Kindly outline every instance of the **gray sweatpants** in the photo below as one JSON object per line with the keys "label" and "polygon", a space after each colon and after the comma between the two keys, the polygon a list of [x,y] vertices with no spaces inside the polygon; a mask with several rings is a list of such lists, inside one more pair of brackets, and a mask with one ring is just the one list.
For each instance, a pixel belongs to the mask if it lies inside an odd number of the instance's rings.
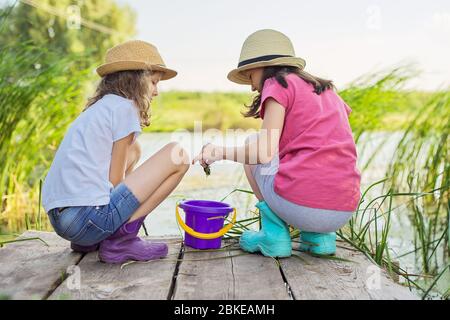
{"label": "gray sweatpants", "polygon": [[344,226],[351,218],[353,212],[321,209],[306,207],[291,202],[278,195],[274,190],[274,182],[275,176],[278,170],[279,162],[278,158],[274,157],[273,161],[267,164],[252,165],[251,168],[253,175],[265,201],[272,210],[283,220],[288,224],[303,231],[322,233],[334,232]]}

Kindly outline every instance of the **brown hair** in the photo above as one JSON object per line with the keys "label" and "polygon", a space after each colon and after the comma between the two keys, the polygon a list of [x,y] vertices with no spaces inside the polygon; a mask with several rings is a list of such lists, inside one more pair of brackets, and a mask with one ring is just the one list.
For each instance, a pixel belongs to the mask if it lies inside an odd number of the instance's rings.
{"label": "brown hair", "polygon": [[[284,88],[289,87],[285,78],[288,74],[295,74],[306,82],[313,85],[314,89],[313,92],[319,95],[326,90],[335,88],[332,81],[320,78],[312,75],[304,71],[297,67],[285,66],[272,66],[264,68],[260,84],[261,92],[263,87],[266,80],[270,78],[275,78],[278,83]],[[253,100],[250,105],[245,105],[248,109],[248,111],[242,114],[246,117],[260,118],[261,96],[260,92]]]}
{"label": "brown hair", "polygon": [[148,70],[132,70],[130,71],[121,71],[108,74],[103,77],[98,85],[95,93],[92,97],[88,99],[87,105],[83,111],[90,107],[104,96],[108,94],[114,94],[133,101],[139,110],[141,123],[141,127],[148,126],[150,125],[150,105],[151,93],[149,92],[148,77],[152,75],[152,72]]}

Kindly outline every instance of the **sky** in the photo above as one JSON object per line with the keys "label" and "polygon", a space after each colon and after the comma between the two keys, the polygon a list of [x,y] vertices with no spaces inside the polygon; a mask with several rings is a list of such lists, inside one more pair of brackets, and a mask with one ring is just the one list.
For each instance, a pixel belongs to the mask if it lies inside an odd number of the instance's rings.
{"label": "sky", "polygon": [[413,62],[423,73],[411,83],[411,87],[424,90],[433,90],[450,86],[450,0],[444,0],[324,0],[318,1],[256,0],[116,0],[121,4],[127,4],[137,12],[137,35],[133,38],[148,41],[157,46],[167,66],[180,72],[176,78],[161,83],[161,90],[232,91],[248,91],[249,87],[232,83],[226,77],[229,71],[237,66],[241,47],[247,36],[260,29],[275,29],[287,35],[294,44],[296,55],[306,60],[306,71],[321,77],[332,79],[338,88],[342,88],[361,75]]}
{"label": "sky", "polygon": [[234,91],[249,90],[248,86],[237,85],[227,80],[226,74],[237,65],[242,44],[248,35],[257,30],[269,28],[283,32],[292,40],[297,55],[307,60],[306,71],[316,75],[334,80],[337,86],[342,88],[356,78],[364,74],[403,64],[414,63],[422,72],[421,77],[411,83],[412,87],[429,91],[450,85],[450,0],[387,0],[383,1],[371,0],[312,1],[260,0],[256,1],[230,0],[225,1],[187,0],[160,1],[120,0],[138,11],[137,38],[151,42],[157,46],[167,65],[178,71],[179,75],[163,84],[163,88],[169,89],[218,91]]}

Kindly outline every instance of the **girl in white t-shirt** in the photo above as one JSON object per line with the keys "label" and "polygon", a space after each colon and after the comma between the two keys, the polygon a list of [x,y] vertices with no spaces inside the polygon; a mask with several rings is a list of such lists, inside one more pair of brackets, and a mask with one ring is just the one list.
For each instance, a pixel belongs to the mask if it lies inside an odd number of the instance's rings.
{"label": "girl in white t-shirt", "polygon": [[71,125],[58,149],[43,186],[43,205],[56,232],[62,237],[70,241],[73,250],[83,252],[99,250],[99,260],[110,263],[120,263],[130,260],[148,260],[167,256],[167,245],[163,243],[155,243],[143,240],[136,236],[146,216],[166,198],[179,183],[189,167],[189,154],[176,143],[169,143],[134,170],[140,156],[140,148],[135,138],[141,133],[141,127],[149,125],[149,104],[153,97],[158,95],[157,85],[160,80],[168,80],[178,73],[166,67],[156,48],[151,44],[138,40],[126,42],[107,51],[105,64],[97,68],[97,72],[102,78],[94,96],[89,100],[86,108]]}

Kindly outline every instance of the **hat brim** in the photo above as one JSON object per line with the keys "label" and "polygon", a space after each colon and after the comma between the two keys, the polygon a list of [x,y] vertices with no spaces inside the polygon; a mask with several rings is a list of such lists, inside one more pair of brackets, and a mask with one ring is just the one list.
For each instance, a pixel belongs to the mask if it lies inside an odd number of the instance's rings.
{"label": "hat brim", "polygon": [[245,71],[261,67],[276,66],[293,66],[302,69],[304,68],[306,64],[305,60],[299,57],[283,57],[265,61],[261,61],[248,64],[230,71],[227,77],[229,80],[238,84],[242,84],[247,85],[251,84],[250,79],[242,72]]}
{"label": "hat brim", "polygon": [[115,61],[115,62],[103,64],[96,69],[98,75],[102,77],[108,74],[120,71],[135,70],[148,70],[161,72],[162,74],[161,80],[167,80],[172,78],[176,76],[177,72],[171,69],[158,65],[151,65],[147,63],[140,61]]}

